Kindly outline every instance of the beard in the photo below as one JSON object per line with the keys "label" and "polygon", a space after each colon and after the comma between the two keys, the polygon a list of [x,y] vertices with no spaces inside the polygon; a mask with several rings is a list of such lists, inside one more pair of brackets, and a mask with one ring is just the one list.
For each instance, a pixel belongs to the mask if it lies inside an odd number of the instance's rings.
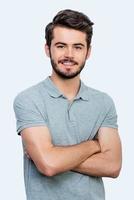
{"label": "beard", "polygon": [[[85,65],[86,59],[84,60],[82,64],[81,64],[77,70],[77,71],[70,73],[72,72],[65,72],[60,70],[58,66],[58,63],[57,65],[50,54],[50,59],[52,67],[54,71],[60,78],[65,79],[71,79],[75,77],[80,74],[83,69]],[[77,64],[78,66],[78,63],[74,61],[69,59],[70,58],[66,59],[68,58],[64,59],[61,61],[58,62],[61,63],[64,61],[64,60],[74,62],[76,66]]]}

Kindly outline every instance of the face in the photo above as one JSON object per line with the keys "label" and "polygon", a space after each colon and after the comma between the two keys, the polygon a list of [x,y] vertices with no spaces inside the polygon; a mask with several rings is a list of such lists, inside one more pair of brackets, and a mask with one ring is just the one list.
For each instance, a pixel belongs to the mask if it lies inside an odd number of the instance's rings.
{"label": "face", "polygon": [[90,53],[90,49],[87,50],[86,34],[82,32],[77,30],[60,27],[55,27],[53,31],[53,39],[52,39],[50,48],[46,45],[45,47],[46,53],[50,58],[53,69],[53,73],[63,79],[70,79],[75,77],[80,74],[81,71],[84,67],[87,58],[89,57]]}

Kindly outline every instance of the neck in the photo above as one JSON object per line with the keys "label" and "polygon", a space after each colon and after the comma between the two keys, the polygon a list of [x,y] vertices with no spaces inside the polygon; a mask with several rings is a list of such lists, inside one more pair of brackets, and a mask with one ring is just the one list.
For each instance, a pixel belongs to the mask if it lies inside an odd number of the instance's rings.
{"label": "neck", "polygon": [[69,100],[73,100],[77,94],[79,90],[80,84],[80,77],[79,75],[71,79],[63,79],[56,75],[57,74],[52,73],[51,77],[50,78],[56,86],[68,99]]}

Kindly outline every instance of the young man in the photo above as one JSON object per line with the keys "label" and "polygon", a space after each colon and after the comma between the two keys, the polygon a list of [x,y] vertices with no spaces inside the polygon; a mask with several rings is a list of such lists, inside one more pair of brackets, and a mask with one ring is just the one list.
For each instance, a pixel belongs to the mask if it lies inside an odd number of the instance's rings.
{"label": "young man", "polygon": [[86,60],[89,58],[91,49],[92,23],[89,18],[82,13],[71,10],[62,10],[54,18],[52,22],[47,25],[46,30],[46,41],[45,50],[50,59],[52,67],[52,74],[43,81],[36,85],[20,93],[16,98],[14,102],[14,106],[17,122],[17,133],[22,136],[24,151],[24,172],[27,200],[104,200],[105,198],[102,177],[112,177],[114,178],[118,176],[121,168],[121,145],[118,133],[117,124],[117,116],[114,104],[111,98],[106,94],[86,86],[80,79],[80,73],[84,67]]}

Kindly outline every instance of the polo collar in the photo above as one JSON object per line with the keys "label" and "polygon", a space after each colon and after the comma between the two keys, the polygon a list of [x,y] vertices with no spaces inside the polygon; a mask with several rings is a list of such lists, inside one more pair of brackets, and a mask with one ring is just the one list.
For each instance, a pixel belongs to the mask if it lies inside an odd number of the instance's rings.
{"label": "polo collar", "polygon": [[[50,78],[49,76],[43,81],[46,87],[48,93],[51,97],[56,98],[62,97],[66,98],[62,92],[58,89]],[[80,88],[78,93],[74,99],[81,99],[87,101],[89,100],[88,95],[88,88],[81,80],[80,87]]]}

